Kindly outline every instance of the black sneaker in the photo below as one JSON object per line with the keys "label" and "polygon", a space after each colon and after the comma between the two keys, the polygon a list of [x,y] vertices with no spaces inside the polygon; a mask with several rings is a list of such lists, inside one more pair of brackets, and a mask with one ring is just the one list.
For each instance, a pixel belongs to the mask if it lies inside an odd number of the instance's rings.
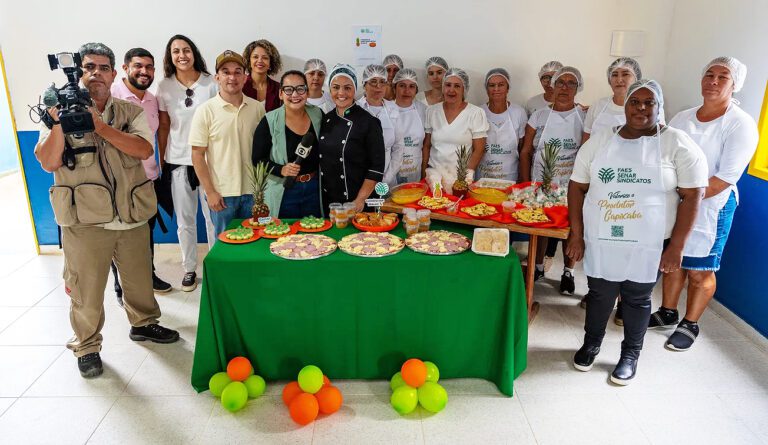
{"label": "black sneaker", "polygon": [[545,272],[544,270],[540,270],[537,268],[535,268],[534,275],[534,281],[538,281],[543,278],[544,278],[545,274]]}
{"label": "black sneaker", "polygon": [[124,305],[123,300],[123,291],[121,286],[118,281],[115,281],[114,288],[115,293],[118,305],[121,307],[125,306]]}
{"label": "black sneaker", "polygon": [[186,272],[181,283],[182,287],[182,291],[189,292],[195,290],[197,286],[196,279],[196,272]]}
{"label": "black sneaker", "polygon": [[679,315],[677,310],[668,309],[663,307],[661,307],[650,316],[648,327],[650,329],[661,329],[675,327],[679,322]]}
{"label": "black sneaker", "polygon": [[574,278],[571,272],[566,271],[561,275],[560,289],[560,293],[564,295],[570,295],[570,296],[574,295],[575,289],[575,283]]}
{"label": "black sneaker", "polygon": [[665,345],[666,348],[674,351],[685,351],[691,348],[699,333],[699,327],[697,323],[692,323],[684,319],[678,324],[678,325],[673,333],[668,339]]}
{"label": "black sneaker", "polygon": [[153,272],[153,289],[155,293],[167,293],[172,290],[172,286],[168,283],[161,279]]}
{"label": "black sneaker", "polygon": [[618,385],[625,386],[629,384],[636,374],[637,366],[637,359],[629,357],[622,357],[612,373],[610,377],[611,382]]}
{"label": "black sneaker", "polygon": [[83,378],[93,378],[103,374],[103,365],[98,352],[90,353],[77,358],[79,371]]}
{"label": "black sneaker", "polygon": [[179,334],[177,331],[163,327],[156,323],[140,327],[131,327],[129,338],[134,341],[142,341],[149,340],[156,343],[173,343],[179,340]]}
{"label": "black sneaker", "polygon": [[614,317],[614,323],[618,326],[624,326],[623,318],[623,314],[621,302],[619,301],[617,305],[616,310]]}
{"label": "black sneaker", "polygon": [[591,371],[594,361],[600,350],[600,346],[597,346],[584,344],[575,354],[573,360],[573,364],[576,369],[583,372]]}

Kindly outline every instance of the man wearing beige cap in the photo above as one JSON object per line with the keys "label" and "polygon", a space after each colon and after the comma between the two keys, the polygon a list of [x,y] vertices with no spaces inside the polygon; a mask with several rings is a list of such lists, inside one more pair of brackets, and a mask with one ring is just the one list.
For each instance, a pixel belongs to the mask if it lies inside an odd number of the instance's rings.
{"label": "man wearing beige cap", "polygon": [[232,218],[250,218],[253,203],[251,177],[251,157],[253,136],[258,123],[265,114],[265,108],[261,103],[244,95],[242,90],[247,78],[245,61],[239,53],[228,50],[217,56],[215,78],[219,86],[219,93],[198,107],[192,120],[189,141],[192,148],[192,160],[195,171],[205,191],[215,231],[217,235],[224,231]]}

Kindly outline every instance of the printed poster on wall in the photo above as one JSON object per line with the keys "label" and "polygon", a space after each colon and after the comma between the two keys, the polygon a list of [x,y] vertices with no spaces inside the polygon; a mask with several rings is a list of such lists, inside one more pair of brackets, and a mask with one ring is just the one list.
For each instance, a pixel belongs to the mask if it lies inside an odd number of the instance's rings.
{"label": "printed poster on wall", "polygon": [[365,66],[371,64],[376,64],[381,63],[382,58],[380,45],[381,33],[381,25],[353,25],[352,30],[352,36],[354,64],[357,66]]}

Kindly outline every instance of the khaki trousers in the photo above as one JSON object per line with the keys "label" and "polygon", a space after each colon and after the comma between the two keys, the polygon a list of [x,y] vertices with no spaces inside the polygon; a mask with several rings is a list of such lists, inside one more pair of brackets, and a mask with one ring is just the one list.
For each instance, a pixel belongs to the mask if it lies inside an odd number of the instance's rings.
{"label": "khaki trousers", "polygon": [[110,269],[110,265],[113,257],[122,281],[124,308],[131,326],[139,327],[156,323],[161,313],[153,292],[152,281],[152,266],[149,244],[149,228],[147,223],[128,230],[109,230],[99,227],[62,227],[62,243],[65,260],[63,276],[67,294],[71,297],[70,320],[75,335],[66,345],[78,357],[101,350],[102,337],[101,332],[105,319],[104,304],[104,294]]}

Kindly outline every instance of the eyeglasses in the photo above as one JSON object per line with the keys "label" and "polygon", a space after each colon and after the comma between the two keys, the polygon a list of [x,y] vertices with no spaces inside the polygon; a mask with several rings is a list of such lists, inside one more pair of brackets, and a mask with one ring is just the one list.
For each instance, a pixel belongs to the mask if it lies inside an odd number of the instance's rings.
{"label": "eyeglasses", "polygon": [[566,82],[562,80],[557,80],[554,85],[554,86],[558,88],[577,89],[579,85],[578,82],[574,81],[570,81]]}
{"label": "eyeglasses", "polygon": [[540,78],[540,82],[544,83],[548,83],[551,81],[552,77],[552,75],[544,75]]}
{"label": "eyeglasses", "polygon": [[184,102],[185,106],[188,108],[192,106],[193,102],[192,97],[194,96],[194,92],[191,88],[187,88],[186,91],[186,96],[187,96]]}
{"label": "eyeglasses", "polygon": [[385,86],[389,83],[385,80],[379,79],[373,79],[366,82],[366,83],[375,88],[376,88],[380,86]]}
{"label": "eyeglasses", "polygon": [[295,87],[293,86],[285,86],[281,87],[281,91],[287,96],[291,96],[295,92],[299,94],[299,95],[303,95],[307,93],[308,89],[309,88],[305,85],[300,85]]}

